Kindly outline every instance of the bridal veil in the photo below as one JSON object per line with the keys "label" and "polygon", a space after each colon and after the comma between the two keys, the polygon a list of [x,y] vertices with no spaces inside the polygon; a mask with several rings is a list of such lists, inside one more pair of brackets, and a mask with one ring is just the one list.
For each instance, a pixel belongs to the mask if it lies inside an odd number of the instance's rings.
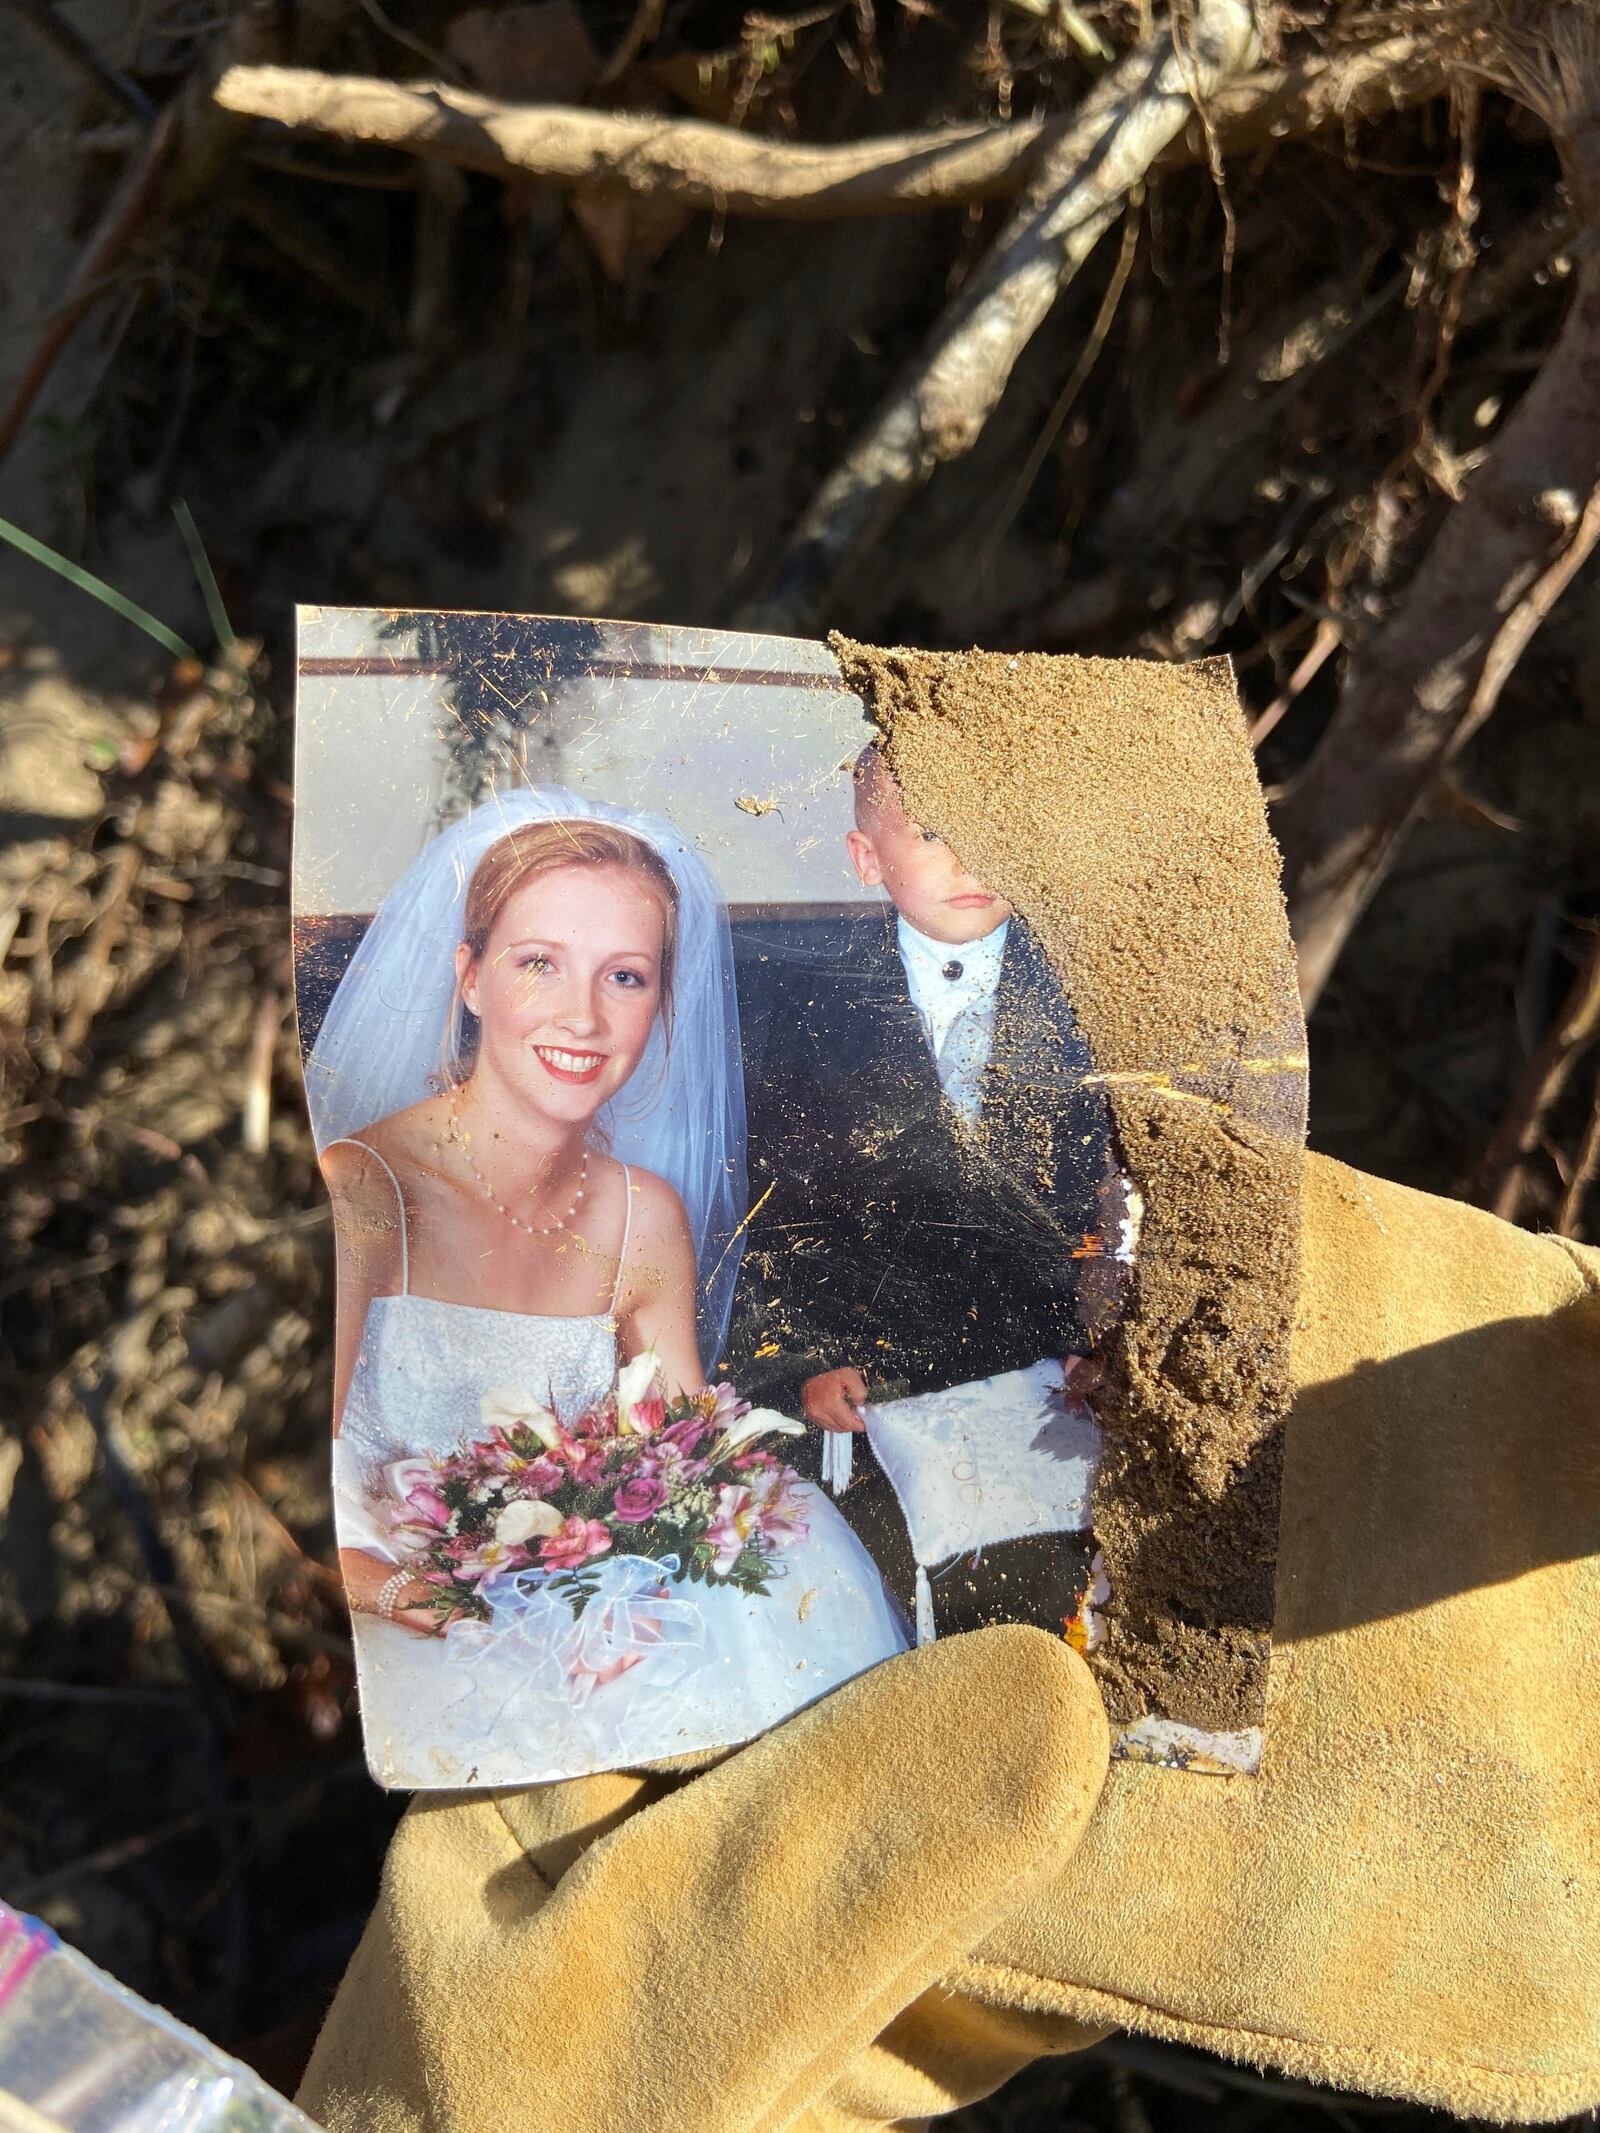
{"label": "bridal veil", "polygon": [[600,821],[624,830],[651,846],[668,865],[677,884],[679,933],[670,1042],[658,1023],[636,1074],[599,1117],[612,1154],[666,1178],[681,1196],[691,1225],[699,1270],[699,1332],[703,1357],[710,1369],[724,1340],[741,1256],[740,1228],[746,1212],[745,1105],[731,939],[725,902],[711,872],[681,833],[666,821],[553,787],[512,789],[491,797],[432,841],[389,891],[338,986],[307,1063],[308,1104],[318,1149],[422,1099],[439,1086],[454,991],[454,964],[469,883],[479,860],[499,839],[525,825],[552,820]]}

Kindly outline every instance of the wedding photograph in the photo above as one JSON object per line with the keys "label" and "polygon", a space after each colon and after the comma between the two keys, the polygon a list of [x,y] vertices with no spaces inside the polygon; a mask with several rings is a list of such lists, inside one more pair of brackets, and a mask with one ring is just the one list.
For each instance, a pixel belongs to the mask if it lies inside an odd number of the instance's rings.
{"label": "wedding photograph", "polygon": [[1030,1621],[1088,1651],[1104,1591],[1092,1537],[1094,1345],[1126,1287],[1139,1220],[1086,1039],[1027,923],[908,813],[880,745],[825,646],[534,618],[374,615],[302,612],[295,880],[297,987],[311,1120],[334,1213],[339,1264],[332,1452],[340,1564],[351,1606],[368,1760],[385,1784],[451,1788],[567,1776],[741,1742],[911,1644],[1000,1621]]}

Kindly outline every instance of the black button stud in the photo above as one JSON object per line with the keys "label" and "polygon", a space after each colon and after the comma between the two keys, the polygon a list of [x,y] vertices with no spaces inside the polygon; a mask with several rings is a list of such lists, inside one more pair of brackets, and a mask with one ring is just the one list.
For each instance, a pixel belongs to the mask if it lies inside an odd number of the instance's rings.
{"label": "black button stud", "polygon": [[952,959],[942,966],[941,974],[946,981],[954,982],[959,980],[963,974],[963,964],[958,960]]}

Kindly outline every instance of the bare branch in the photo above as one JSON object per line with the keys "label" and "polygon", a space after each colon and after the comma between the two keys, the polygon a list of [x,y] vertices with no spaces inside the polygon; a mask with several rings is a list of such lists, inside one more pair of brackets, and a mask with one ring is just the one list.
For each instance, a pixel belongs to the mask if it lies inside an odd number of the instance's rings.
{"label": "bare branch", "polygon": [[[1352,655],[1337,711],[1310,762],[1273,813],[1284,852],[1304,1001],[1311,1005],[1432,785],[1490,712],[1524,648],[1600,538],[1600,303],[1600,249],[1585,247],[1572,304],[1555,345],[1459,503],[1453,507],[1415,572],[1399,610]],[[1600,201],[1599,153],[1591,186],[1572,181],[1574,198]]]}
{"label": "bare branch", "polygon": [[1600,539],[1600,145],[1600,20],[1592,8],[1500,7],[1477,13],[1457,0],[1418,0],[1422,10],[1466,24],[1466,68],[1524,100],[1552,128],[1578,236],[1579,273],[1563,329],[1533,382],[1420,563],[1397,612],[1357,650],[1347,667],[1338,710],[1310,761],[1273,813],[1283,848],[1303,999],[1309,1008],[1432,786],[1494,707],[1522,652]]}
{"label": "bare branch", "polygon": [[1249,0],[1201,0],[1194,13],[1192,52],[1164,34],[1133,50],[1090,94],[1070,129],[1044,151],[1023,198],[966,287],[941,317],[925,347],[816,496],[793,537],[770,591],[747,608],[741,620],[764,629],[800,631],[815,622],[845,570],[876,542],[937,465],[970,451],[1002,395],[1015,364],[1055,302],[1158,156],[1180,135],[1196,104],[1256,56],[1256,28]]}
{"label": "bare branch", "polygon": [[24,23],[69,66],[109,100],[126,111],[144,126],[153,122],[156,112],[142,90],[123,72],[109,64],[77,25],[64,18],[51,0],[8,0],[8,4]]}
{"label": "bare branch", "polygon": [[[1044,153],[1071,135],[1076,121],[1029,119],[1002,126],[972,124],[824,146],[773,140],[705,121],[547,105],[507,103],[436,83],[417,84],[275,66],[237,66],[225,73],[214,92],[220,109],[349,144],[387,147],[498,176],[669,195],[693,207],[755,217],[819,219],[916,212],[1016,196]],[[1228,153],[1426,98],[1440,88],[1440,74],[1411,40],[1395,39],[1343,60],[1261,70],[1217,96],[1212,117]],[[1185,126],[1163,150],[1162,167],[1181,167],[1205,161],[1204,137],[1197,123]]]}
{"label": "bare branch", "polygon": [[[1600,937],[1598,933],[1558,1015],[1530,1062],[1506,1116],[1484,1160],[1485,1202],[1502,1218],[1515,1221],[1521,1206],[1527,1160],[1539,1143],[1550,1115],[1578,1058],[1600,1035]],[[1583,1188],[1580,1184],[1576,1197],[1569,1191],[1563,1206],[1563,1232],[1566,1218],[1575,1216]]]}
{"label": "bare branch", "polygon": [[279,67],[239,67],[224,75],[215,92],[220,108],[340,142],[388,147],[494,175],[671,197],[691,206],[744,215],[807,219],[910,211],[1001,196],[1018,190],[1049,129],[1037,119],[1006,127],[972,125],[824,147],[775,141],[706,121],[584,109],[567,105],[517,105],[436,84],[413,84]]}
{"label": "bare branch", "polygon": [[1562,1198],[1556,1221],[1557,1234],[1566,1237],[1578,1237],[1582,1234],[1581,1221],[1586,1198],[1600,1175],[1600,1080],[1597,1080],[1589,1119]]}
{"label": "bare branch", "polygon": [[[61,352],[84,317],[111,285],[138,243],[185,210],[218,179],[241,132],[241,122],[215,103],[212,92],[217,72],[241,60],[255,60],[280,49],[283,41],[275,12],[246,9],[225,34],[214,57],[202,64],[160,113],[141,144],[74,267],[56,310],[51,314],[0,413],[0,459],[9,452]],[[328,41],[348,11],[349,0],[311,0],[297,11],[296,38],[300,50],[312,55]]]}

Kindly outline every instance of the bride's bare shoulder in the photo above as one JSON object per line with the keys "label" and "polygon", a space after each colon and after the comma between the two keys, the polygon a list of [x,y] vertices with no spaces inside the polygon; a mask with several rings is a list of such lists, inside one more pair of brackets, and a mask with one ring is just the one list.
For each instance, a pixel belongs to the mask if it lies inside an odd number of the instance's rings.
{"label": "bride's bare shoulder", "polygon": [[668,1181],[655,1173],[636,1166],[630,1166],[632,1198],[632,1233],[637,1240],[651,1239],[664,1246],[681,1242],[692,1247],[687,1216],[680,1195]]}
{"label": "bride's bare shoulder", "polygon": [[439,1139],[443,1099],[432,1096],[362,1128],[359,1133],[328,1144],[320,1158],[323,1177],[334,1197],[359,1203],[385,1193],[392,1198],[396,1176],[404,1184],[430,1167],[430,1152]]}

